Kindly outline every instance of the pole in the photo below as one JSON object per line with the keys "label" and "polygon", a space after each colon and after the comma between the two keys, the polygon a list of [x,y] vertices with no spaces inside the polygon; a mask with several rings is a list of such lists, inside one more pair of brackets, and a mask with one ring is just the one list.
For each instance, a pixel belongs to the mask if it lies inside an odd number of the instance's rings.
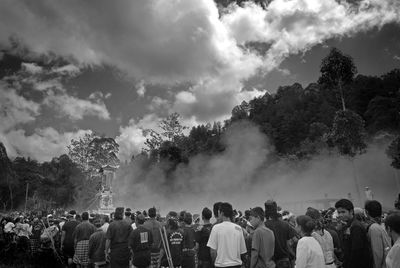
{"label": "pole", "polygon": [[27,182],[26,189],[25,204],[25,209],[24,210],[26,215],[27,204],[28,196],[29,182]]}

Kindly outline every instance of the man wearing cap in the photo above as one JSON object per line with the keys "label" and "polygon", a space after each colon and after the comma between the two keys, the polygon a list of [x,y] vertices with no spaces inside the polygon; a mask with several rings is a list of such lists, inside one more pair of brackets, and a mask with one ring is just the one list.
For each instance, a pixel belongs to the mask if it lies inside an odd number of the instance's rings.
{"label": "man wearing cap", "polygon": [[73,234],[75,230],[79,223],[80,222],[77,222],[74,216],[77,213],[73,210],[71,210],[67,216],[68,221],[64,224],[62,228],[61,245],[61,250],[68,265],[73,265],[74,245],[74,241]]}
{"label": "man wearing cap", "polygon": [[90,263],[92,263],[94,266],[96,268],[106,267],[107,263],[106,264],[105,253],[105,248],[106,234],[101,227],[102,225],[100,219],[96,218],[98,219],[94,219],[94,225],[97,229],[96,232],[91,235],[89,241],[89,252],[88,252]]}
{"label": "man wearing cap", "polygon": [[214,262],[215,267],[231,267],[240,268],[244,262],[242,260],[247,252],[246,246],[242,229],[241,227],[231,222],[231,218],[233,217],[233,212],[232,205],[228,203],[221,203],[219,207],[218,216],[223,222],[213,226],[207,245],[210,249],[211,256]]}
{"label": "man wearing cap", "polygon": [[89,222],[89,216],[88,212],[82,212],[82,221],[76,228],[74,232],[74,237],[75,253],[72,261],[80,267],[89,267],[89,257],[88,253],[89,249],[89,241],[90,237],[96,230],[95,226]]}
{"label": "man wearing cap", "polygon": [[115,211],[114,217],[114,221],[110,223],[106,235],[106,247],[105,252],[107,261],[110,261],[111,268],[128,268],[129,266],[130,250],[129,252],[128,243],[129,237],[132,231],[132,227],[127,222],[123,220],[124,211],[124,207],[118,207]]}
{"label": "man wearing cap", "polygon": [[129,238],[129,246],[132,252],[132,262],[134,267],[141,268],[146,268],[150,266],[151,262],[151,247],[153,243],[152,235],[151,231],[143,226],[146,220],[144,214],[139,214],[135,219],[137,229],[133,230]]}
{"label": "man wearing cap", "polygon": [[275,264],[272,260],[274,253],[275,242],[275,238],[273,232],[269,229],[265,227],[264,222],[264,210],[260,207],[256,207],[251,210],[249,219],[250,223],[255,229],[252,236],[251,249],[251,255],[250,268],[274,268]]}

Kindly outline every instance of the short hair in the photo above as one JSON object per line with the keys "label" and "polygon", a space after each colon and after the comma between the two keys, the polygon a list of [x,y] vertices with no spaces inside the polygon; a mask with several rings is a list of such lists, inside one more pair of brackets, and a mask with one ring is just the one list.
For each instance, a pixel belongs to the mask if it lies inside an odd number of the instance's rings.
{"label": "short hair", "polygon": [[218,212],[220,208],[220,205],[223,203],[221,202],[218,202],[214,203],[213,207],[213,211],[214,217],[217,217],[218,216]]}
{"label": "short hair", "polygon": [[137,216],[136,219],[137,223],[140,225],[144,224],[146,220],[144,215],[141,214]]}
{"label": "short hair", "polygon": [[186,211],[181,211],[179,215],[179,221],[182,222],[184,221],[184,217],[186,213]]}
{"label": "short hair", "polygon": [[400,214],[399,212],[395,212],[390,214],[386,217],[385,223],[386,227],[390,227],[392,230],[398,234],[400,234]]}
{"label": "short hair", "polygon": [[370,216],[373,218],[377,218],[382,216],[382,206],[379,201],[374,200],[370,200],[366,202],[364,207],[368,214]]}
{"label": "short hair", "polygon": [[278,218],[278,207],[276,202],[272,200],[269,200],[264,203],[265,209],[265,217],[267,218],[271,218],[275,219]]}
{"label": "short hair", "polygon": [[89,220],[89,213],[87,212],[83,212],[81,216],[82,220],[85,220],[83,221],[88,220]]}
{"label": "short hair", "polygon": [[156,208],[154,207],[150,208],[149,208],[148,212],[148,216],[151,218],[155,218],[156,216]]}
{"label": "short hair", "polygon": [[315,228],[315,223],[312,218],[306,215],[300,215],[302,216],[298,216],[296,219],[297,224],[301,227],[302,231],[307,235],[310,236],[313,231]]}
{"label": "short hair", "polygon": [[231,204],[226,202],[222,202],[220,205],[219,210],[220,211],[224,214],[224,217],[231,218],[233,217],[233,209]]}
{"label": "short hair", "polygon": [[346,199],[341,199],[335,203],[335,207],[336,209],[341,208],[345,209],[349,211],[353,210],[354,212],[354,206],[352,202],[350,200]]}
{"label": "short hair", "polygon": [[125,211],[124,215],[127,217],[130,217],[132,213],[130,212],[132,211]]}
{"label": "short hair", "polygon": [[212,216],[212,211],[206,207],[202,210],[202,217],[207,220],[210,220]]}
{"label": "short hair", "polygon": [[260,207],[257,207],[253,208],[250,212],[250,214],[251,216],[259,218],[262,221],[264,221],[264,214],[265,216],[264,210]]}
{"label": "short hair", "polygon": [[189,225],[192,224],[193,218],[192,219],[192,214],[190,212],[186,212],[184,215],[183,219],[184,223]]}
{"label": "short hair", "polygon": [[103,219],[105,223],[106,221],[108,224],[109,220],[109,216],[107,215],[103,215]]}
{"label": "short hair", "polygon": [[97,228],[100,228],[102,225],[100,219],[97,219],[97,218],[93,221],[93,225]]}

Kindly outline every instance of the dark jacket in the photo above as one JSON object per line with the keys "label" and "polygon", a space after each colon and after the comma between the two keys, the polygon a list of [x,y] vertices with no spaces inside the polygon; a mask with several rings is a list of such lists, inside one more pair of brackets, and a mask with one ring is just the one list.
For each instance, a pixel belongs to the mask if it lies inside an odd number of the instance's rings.
{"label": "dark jacket", "polygon": [[105,250],[106,234],[100,227],[96,232],[91,235],[89,241],[89,253],[88,251],[89,258],[91,263],[105,261]]}

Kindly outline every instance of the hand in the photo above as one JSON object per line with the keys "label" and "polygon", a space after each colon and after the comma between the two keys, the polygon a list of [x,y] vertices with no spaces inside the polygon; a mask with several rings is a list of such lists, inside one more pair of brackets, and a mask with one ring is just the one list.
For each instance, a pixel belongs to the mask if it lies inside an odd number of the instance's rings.
{"label": "hand", "polygon": [[108,262],[109,264],[110,260],[110,256],[109,253],[105,253],[105,258],[107,263]]}
{"label": "hand", "polygon": [[198,226],[196,231],[201,231],[203,227],[203,225],[200,225]]}

